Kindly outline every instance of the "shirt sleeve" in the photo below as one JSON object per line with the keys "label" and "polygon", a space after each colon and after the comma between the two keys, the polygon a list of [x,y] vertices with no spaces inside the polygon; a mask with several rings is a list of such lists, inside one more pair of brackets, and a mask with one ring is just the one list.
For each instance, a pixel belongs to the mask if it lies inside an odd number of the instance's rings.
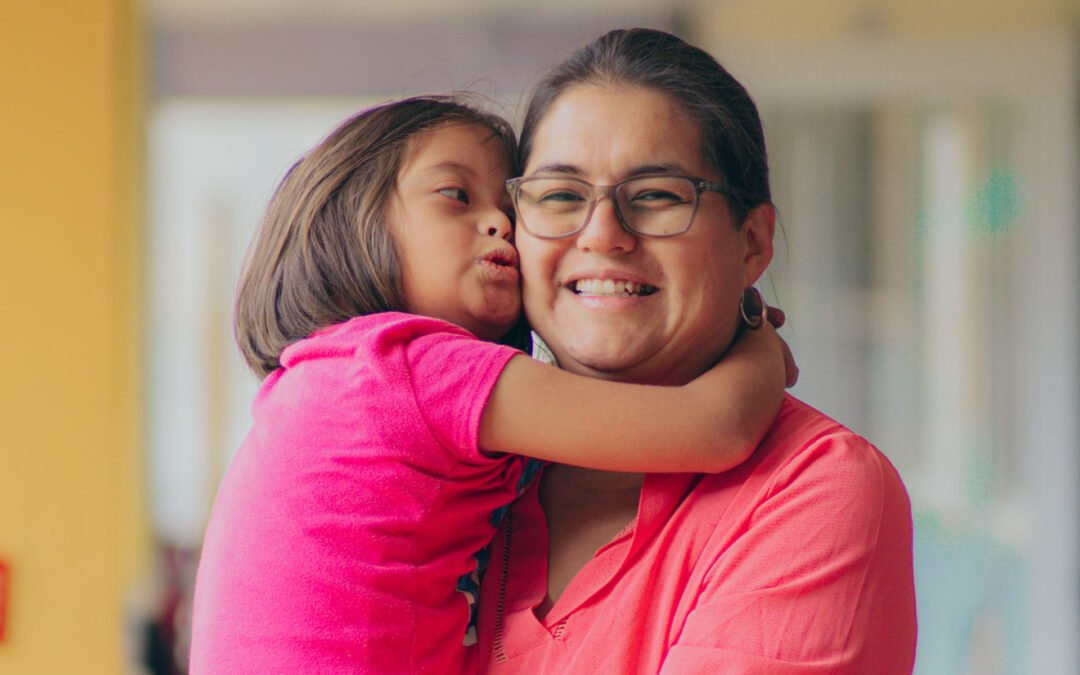
{"label": "shirt sleeve", "polygon": [[422,335],[409,342],[405,351],[411,386],[420,413],[432,434],[444,448],[465,458],[479,458],[478,436],[481,417],[499,376],[510,359],[522,352],[506,346],[483,341],[461,330],[443,330]]}
{"label": "shirt sleeve", "polygon": [[916,626],[911,551],[912,534],[910,504],[896,471],[872,446],[848,431],[820,438],[778,470],[732,538],[713,552],[716,557],[676,641],[665,657],[662,674],[715,673],[808,675],[812,673],[910,673],[913,668]]}

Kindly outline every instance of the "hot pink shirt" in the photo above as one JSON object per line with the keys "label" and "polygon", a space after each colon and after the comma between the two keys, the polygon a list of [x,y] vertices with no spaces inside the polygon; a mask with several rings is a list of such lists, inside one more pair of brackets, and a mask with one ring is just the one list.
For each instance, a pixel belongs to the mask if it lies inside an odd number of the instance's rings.
{"label": "hot pink shirt", "polygon": [[766,438],[749,461],[727,473],[712,475],[646,475],[636,520],[599,551],[572,581],[543,621],[532,612],[546,595],[548,533],[535,486],[515,503],[492,544],[492,561],[481,589],[480,618],[481,671],[489,673],[688,674],[907,674],[913,668],[916,628],[912,565],[912,526],[909,500],[895,469],[871,444],[790,396]]}
{"label": "hot pink shirt", "polygon": [[476,648],[462,647],[469,623],[478,562],[503,511],[532,473],[521,457],[486,457],[477,446],[480,416],[497,378],[515,350],[479,340],[456,326],[426,317],[389,313],[354,319],[290,346],[281,355],[281,367],[265,380],[253,404],[254,426],[231,463],[220,487],[207,531],[195,591],[191,664],[193,673],[450,673],[463,671]]}

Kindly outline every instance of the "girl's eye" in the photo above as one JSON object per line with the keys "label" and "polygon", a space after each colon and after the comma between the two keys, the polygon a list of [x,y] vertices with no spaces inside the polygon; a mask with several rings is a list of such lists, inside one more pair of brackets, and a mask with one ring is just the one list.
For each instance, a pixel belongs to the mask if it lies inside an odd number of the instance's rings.
{"label": "girl's eye", "polygon": [[465,204],[469,204],[469,198],[468,194],[464,189],[455,187],[445,188],[438,190],[438,193],[442,195],[461,202]]}

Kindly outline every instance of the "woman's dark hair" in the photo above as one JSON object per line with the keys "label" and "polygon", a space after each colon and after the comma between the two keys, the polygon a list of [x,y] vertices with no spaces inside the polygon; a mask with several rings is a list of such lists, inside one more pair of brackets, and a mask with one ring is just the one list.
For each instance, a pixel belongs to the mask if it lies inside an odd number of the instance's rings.
{"label": "woman's dark hair", "polygon": [[[246,259],[237,290],[234,321],[236,340],[249,366],[262,378],[278,367],[282,349],[317,330],[355,317],[383,311],[404,310],[400,259],[385,218],[408,139],[446,124],[476,124],[488,128],[504,149],[507,167],[513,167],[516,144],[512,128],[500,117],[483,112],[457,97],[414,97],[366,110],[348,119],[291,167],[274,193]],[[524,331],[518,326],[510,339],[517,340]]]}
{"label": "woman's dark hair", "polygon": [[581,48],[546,74],[533,89],[520,137],[518,166],[523,169],[529,157],[537,128],[555,100],[573,86],[584,84],[630,85],[642,87],[666,94],[700,125],[705,159],[723,178],[733,194],[728,198],[736,223],[741,224],[752,207],[771,201],[766,150],[762,125],[755,105],[744,87],[709,54],[671,34],[656,30],[636,28],[625,30],[614,30]]}

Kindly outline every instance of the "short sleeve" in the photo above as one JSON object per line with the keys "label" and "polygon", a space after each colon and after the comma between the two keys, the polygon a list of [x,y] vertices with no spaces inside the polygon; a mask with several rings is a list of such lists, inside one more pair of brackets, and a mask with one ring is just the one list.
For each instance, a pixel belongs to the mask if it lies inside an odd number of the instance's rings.
{"label": "short sleeve", "polygon": [[419,412],[434,437],[446,448],[467,458],[479,458],[478,436],[481,417],[499,376],[511,358],[522,353],[510,347],[483,341],[455,327],[454,330],[443,330],[418,336],[406,345],[405,351],[411,386]]}

